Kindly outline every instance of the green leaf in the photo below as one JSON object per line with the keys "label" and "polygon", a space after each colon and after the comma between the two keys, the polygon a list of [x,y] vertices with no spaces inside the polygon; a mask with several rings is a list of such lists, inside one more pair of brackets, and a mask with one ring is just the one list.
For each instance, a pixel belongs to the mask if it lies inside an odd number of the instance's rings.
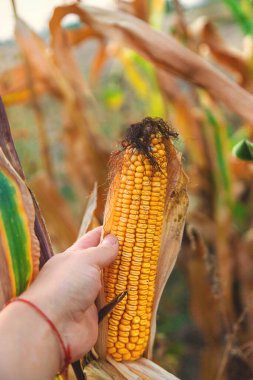
{"label": "green leaf", "polygon": [[253,142],[249,142],[251,141],[244,139],[242,140],[234,146],[233,151],[234,156],[235,156],[239,159],[245,161],[253,161]]}
{"label": "green leaf", "polygon": [[0,283],[0,309],[6,301],[13,297],[15,297],[24,291],[35,277],[39,269],[39,262],[40,254],[39,243],[34,231],[35,213],[33,202],[31,195],[23,180],[14,169],[0,147],[0,266],[1,270]]}
{"label": "green leaf", "polygon": [[218,119],[215,117],[214,112],[213,114],[209,108],[205,108],[205,112],[209,123],[213,130],[214,141],[215,145],[216,152],[215,157],[216,155],[219,170],[220,174],[220,180],[222,181],[226,194],[227,192],[228,199],[231,199],[231,179],[230,174],[229,167],[226,154],[226,147],[227,139],[226,134],[222,133],[222,127],[219,123]]}
{"label": "green leaf", "polygon": [[244,33],[249,35],[253,35],[252,11],[252,6],[250,5],[250,1],[247,0],[245,3],[245,1],[233,0],[224,0],[224,2],[230,9],[236,21],[237,21],[241,28]]}

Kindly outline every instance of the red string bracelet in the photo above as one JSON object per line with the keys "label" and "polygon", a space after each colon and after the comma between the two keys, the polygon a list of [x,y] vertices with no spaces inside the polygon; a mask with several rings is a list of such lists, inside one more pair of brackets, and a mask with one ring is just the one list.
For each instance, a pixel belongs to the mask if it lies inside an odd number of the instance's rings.
{"label": "red string bracelet", "polygon": [[27,299],[22,298],[18,297],[20,298],[15,298],[11,299],[8,303],[16,302],[20,302],[24,303],[28,305],[36,311],[49,325],[53,331],[56,335],[59,341],[64,354],[64,363],[63,367],[60,372],[60,374],[63,373],[71,362],[71,353],[70,346],[68,345],[66,346],[56,326],[55,325],[40,308]]}

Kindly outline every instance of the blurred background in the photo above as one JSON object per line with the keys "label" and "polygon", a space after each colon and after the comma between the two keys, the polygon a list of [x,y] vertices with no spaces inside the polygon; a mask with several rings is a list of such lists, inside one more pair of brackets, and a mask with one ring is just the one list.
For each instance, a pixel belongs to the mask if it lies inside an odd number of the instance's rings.
{"label": "blurred background", "polygon": [[[101,0],[76,2],[85,15],[66,1],[36,0],[2,1],[0,6],[1,15],[0,38],[0,93],[4,100],[16,147],[29,184],[38,199],[55,251],[62,251],[76,239],[84,210],[95,182],[98,182],[98,203],[94,225],[102,222],[107,186],[108,161],[111,151],[117,148],[127,126],[147,116],[160,117],[170,121],[179,134],[179,139],[174,143],[182,154],[184,168],[190,180],[189,191],[190,203],[182,247],[176,266],[167,284],[159,309],[155,347],[155,361],[183,380],[253,380],[253,310],[252,306],[253,270],[253,163],[236,158],[232,153],[233,147],[243,139],[253,139],[253,125],[249,118],[241,118],[233,105],[221,103],[222,97],[233,96],[229,87],[217,84],[217,95],[209,92],[208,71],[197,65],[193,73],[190,69],[193,58],[191,52],[250,93],[253,91],[253,3],[248,0],[201,1],[197,0]],[[145,50],[151,40],[142,45],[136,36],[143,30],[143,23],[172,37],[177,43],[168,40],[174,53],[163,58],[171,62],[172,69],[164,70],[158,58],[166,53],[165,40],[158,34],[152,60]],[[199,87],[195,86],[197,75],[206,77],[207,86]],[[186,47],[185,60],[176,59],[180,46]],[[119,11],[135,16],[128,25]],[[84,7],[91,5],[103,8],[100,12],[90,12]],[[239,92],[235,92],[233,103],[240,102]],[[186,74],[180,77],[176,69],[176,65]]]}

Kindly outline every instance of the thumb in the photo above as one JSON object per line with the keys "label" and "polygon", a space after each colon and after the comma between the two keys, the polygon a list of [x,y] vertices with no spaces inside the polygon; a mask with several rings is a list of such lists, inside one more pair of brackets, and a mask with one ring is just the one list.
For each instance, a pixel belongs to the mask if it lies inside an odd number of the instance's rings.
{"label": "thumb", "polygon": [[110,234],[106,236],[103,240],[97,247],[91,248],[88,249],[89,253],[87,251],[90,260],[93,265],[97,265],[101,268],[103,268],[107,266],[116,259],[116,257],[118,253],[118,240],[116,236],[111,234]]}

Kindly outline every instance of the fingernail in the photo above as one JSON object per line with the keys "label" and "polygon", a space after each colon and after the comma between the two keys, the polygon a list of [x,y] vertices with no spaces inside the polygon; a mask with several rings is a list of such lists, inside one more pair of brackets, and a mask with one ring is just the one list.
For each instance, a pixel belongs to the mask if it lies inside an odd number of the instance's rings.
{"label": "fingernail", "polygon": [[102,242],[103,245],[108,245],[112,246],[118,244],[118,240],[116,236],[111,234],[107,234],[109,235],[106,235]]}

